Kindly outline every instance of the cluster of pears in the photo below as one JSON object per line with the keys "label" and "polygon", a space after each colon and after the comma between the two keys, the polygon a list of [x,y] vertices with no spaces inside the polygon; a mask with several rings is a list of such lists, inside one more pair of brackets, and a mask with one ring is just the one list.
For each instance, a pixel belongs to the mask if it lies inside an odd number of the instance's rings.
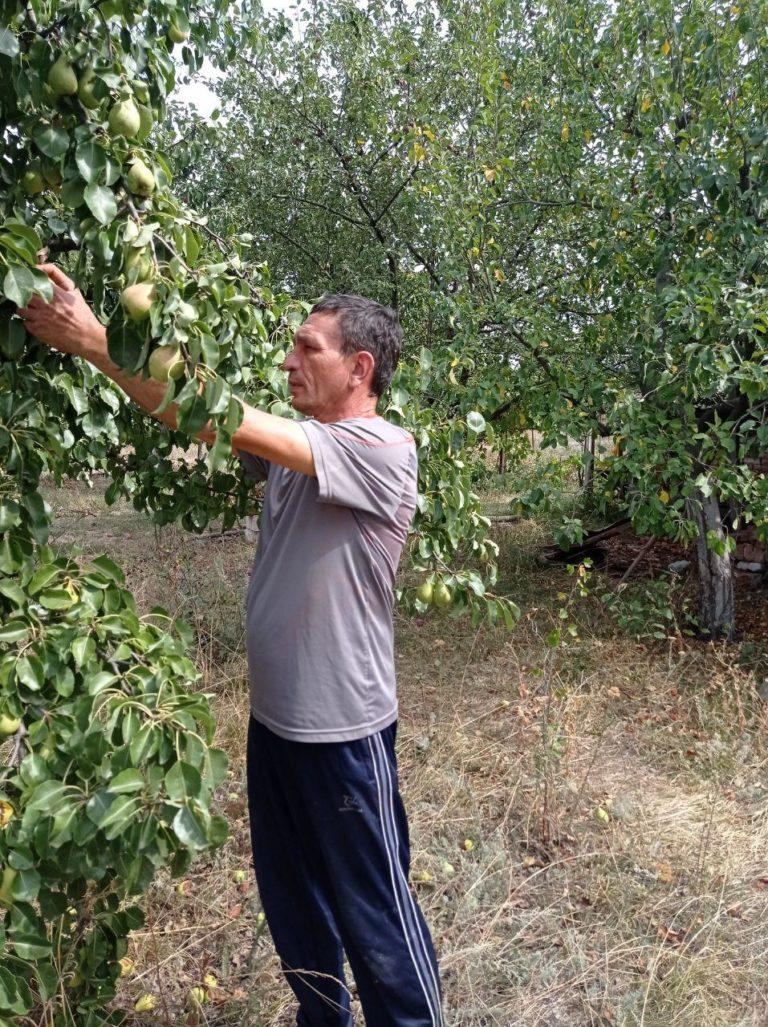
{"label": "cluster of pears", "polygon": [[[125,287],[121,294],[121,304],[126,317],[134,323],[141,323],[150,317],[153,305],[158,297],[157,289],[151,278],[154,270],[145,250],[133,248],[128,251],[123,267],[127,275],[136,268],[140,280]],[[178,379],[184,374],[185,366],[184,356],[179,345],[172,343],[158,346],[151,352],[147,364],[147,371],[151,378],[162,383]],[[176,324],[182,328],[187,327],[197,319],[197,310],[189,303],[182,301],[176,309],[175,318]]]}
{"label": "cluster of pears", "polygon": [[437,579],[434,583],[430,581],[425,582],[418,586],[416,593],[418,599],[423,603],[427,605],[431,605],[439,609],[446,609],[451,606],[453,599],[453,593],[450,587],[441,579]]}

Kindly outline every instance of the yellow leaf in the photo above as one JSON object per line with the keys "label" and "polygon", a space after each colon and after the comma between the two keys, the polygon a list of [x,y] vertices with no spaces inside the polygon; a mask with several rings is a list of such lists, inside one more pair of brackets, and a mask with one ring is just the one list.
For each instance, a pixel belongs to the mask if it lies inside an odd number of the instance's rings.
{"label": "yellow leaf", "polygon": [[485,179],[489,183],[494,183],[496,176],[496,171],[492,168],[484,165],[483,171]]}
{"label": "yellow leaf", "polygon": [[586,130],[585,130],[583,135],[584,139],[586,142],[590,142],[592,138],[592,134],[590,130],[588,129]]}
{"label": "yellow leaf", "polygon": [[652,104],[650,97],[646,96],[641,100],[641,112],[646,113],[650,108]]}
{"label": "yellow leaf", "polygon": [[424,146],[420,142],[416,141],[412,145],[409,154],[409,158],[412,163],[418,163],[426,158],[427,152]]}
{"label": "yellow leaf", "polygon": [[423,135],[432,142],[436,141],[436,136],[432,130],[426,127],[423,131]]}
{"label": "yellow leaf", "polygon": [[452,368],[457,366],[459,362],[458,358],[453,358],[450,365]]}
{"label": "yellow leaf", "polygon": [[666,41],[662,44],[661,51],[664,56],[666,56],[669,54],[671,47],[669,41],[665,40]]}
{"label": "yellow leaf", "polygon": [[713,241],[714,237],[714,236],[711,230],[707,230],[706,234],[705,235],[706,240],[709,242]]}
{"label": "yellow leaf", "polygon": [[503,270],[498,268],[494,270],[494,276],[497,281],[501,283],[505,281],[505,276]]}
{"label": "yellow leaf", "polygon": [[595,817],[599,822],[604,823],[608,823],[610,820],[610,816],[608,812],[602,807],[597,807],[595,811]]}
{"label": "yellow leaf", "polygon": [[661,489],[658,494],[658,497],[663,504],[666,505],[670,502],[670,496],[667,490]]}
{"label": "yellow leaf", "polygon": [[561,130],[561,140],[566,142],[569,138],[570,134],[570,128],[567,122],[563,122]]}
{"label": "yellow leaf", "polygon": [[135,962],[130,957],[124,956],[119,960],[120,972],[120,976],[127,976],[132,972],[135,966]]}
{"label": "yellow leaf", "polygon": [[0,800],[0,828],[5,828],[13,818],[14,814],[13,806],[5,800]]}
{"label": "yellow leaf", "polygon": [[525,96],[521,102],[521,106],[523,110],[529,110],[531,106],[532,100],[531,96]]}

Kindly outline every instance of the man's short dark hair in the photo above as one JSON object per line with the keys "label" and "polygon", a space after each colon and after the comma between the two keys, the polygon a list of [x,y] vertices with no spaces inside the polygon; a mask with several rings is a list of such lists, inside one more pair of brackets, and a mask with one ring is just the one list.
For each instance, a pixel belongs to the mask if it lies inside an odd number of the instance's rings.
{"label": "man's short dark hair", "polygon": [[400,356],[403,335],[396,312],[391,308],[354,294],[329,294],[322,297],[311,309],[311,314],[320,313],[335,314],[342,341],[342,353],[347,356],[364,349],[374,356],[374,368],[371,386],[374,394],[379,398],[389,386]]}

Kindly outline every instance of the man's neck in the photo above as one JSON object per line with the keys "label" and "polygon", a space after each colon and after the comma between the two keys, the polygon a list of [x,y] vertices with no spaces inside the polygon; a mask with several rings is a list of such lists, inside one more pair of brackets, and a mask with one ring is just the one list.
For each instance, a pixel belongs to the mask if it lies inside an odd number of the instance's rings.
{"label": "man's neck", "polygon": [[368,397],[362,402],[351,404],[328,411],[324,411],[311,415],[318,421],[322,423],[333,423],[354,418],[371,418],[377,416],[376,406],[377,402],[375,397]]}

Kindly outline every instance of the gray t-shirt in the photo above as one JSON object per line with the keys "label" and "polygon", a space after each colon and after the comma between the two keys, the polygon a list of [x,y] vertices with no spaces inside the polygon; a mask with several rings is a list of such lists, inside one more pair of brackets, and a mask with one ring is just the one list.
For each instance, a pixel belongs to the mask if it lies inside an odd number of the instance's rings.
{"label": "gray t-shirt", "polygon": [[239,455],[249,476],[267,481],[258,546],[247,593],[246,630],[252,715],[283,738],[312,742],[332,742],[359,739],[385,728],[398,717],[393,646],[393,588],[396,570],[417,500],[417,458],[413,439],[407,432],[377,416],[326,424],[311,420],[299,421],[311,445],[317,477],[308,476],[247,454]]}

